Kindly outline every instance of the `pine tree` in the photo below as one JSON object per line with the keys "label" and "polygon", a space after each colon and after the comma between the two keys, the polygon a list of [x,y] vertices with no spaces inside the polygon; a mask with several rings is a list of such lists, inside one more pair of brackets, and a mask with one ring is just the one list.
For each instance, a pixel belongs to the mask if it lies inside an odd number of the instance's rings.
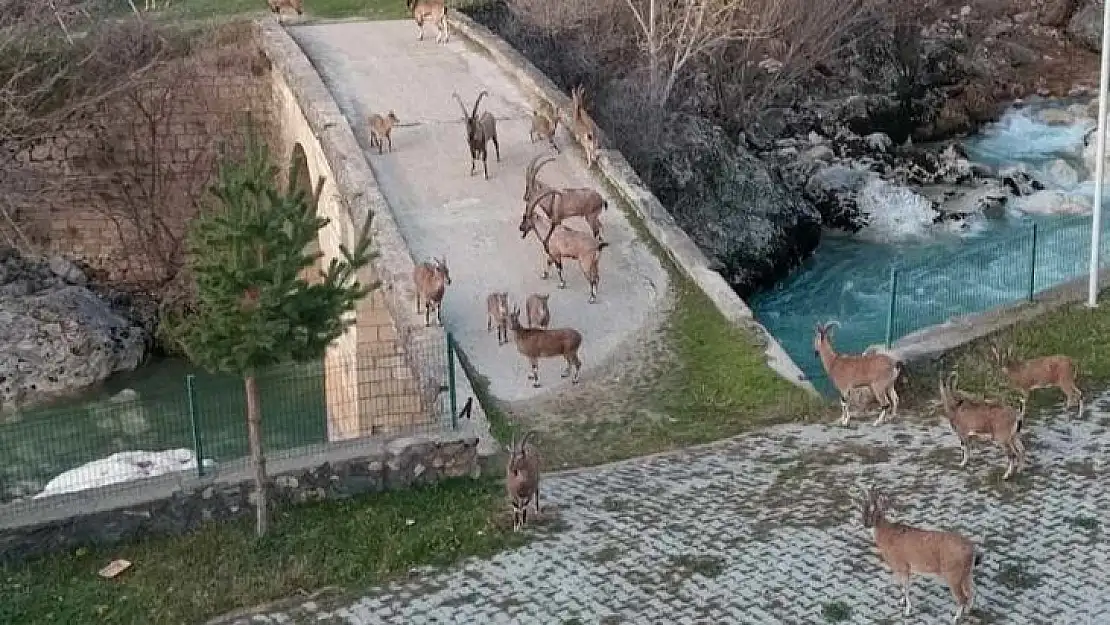
{"label": "pine tree", "polygon": [[283,364],[319,360],[330,343],[342,335],[350,324],[348,312],[377,285],[360,285],[356,273],[374,258],[370,245],[368,216],[353,250],[341,246],[342,260],[334,257],[315,285],[301,277],[305,269],[313,268],[321,254],[306,251],[329,220],[318,216],[316,208],[324,179],[319,179],[314,197],[296,186],[299,172],[295,163],[286,191],[278,189],[278,169],[248,120],[245,153],[241,160],[232,159],[223,148],[216,182],[209,189],[217,205],[191,221],[188,231],[188,265],[196,284],[196,303],[187,314],[165,320],[166,336],[196,364],[209,371],[236,374],[244,379],[247,408],[248,438],[257,494],[257,532],[265,535],[268,526],[265,452],[262,448],[261,419],[256,374],[265,368]]}

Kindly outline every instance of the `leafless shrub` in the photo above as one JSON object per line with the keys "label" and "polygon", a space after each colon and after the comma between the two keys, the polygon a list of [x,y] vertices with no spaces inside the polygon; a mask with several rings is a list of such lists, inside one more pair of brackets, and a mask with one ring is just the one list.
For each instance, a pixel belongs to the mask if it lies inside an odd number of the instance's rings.
{"label": "leafless shrub", "polygon": [[[106,6],[102,2],[0,0],[0,196],[8,197],[18,193],[26,172],[20,172],[17,157],[57,134],[62,128],[91,130],[94,125],[92,114],[98,107],[141,83],[164,59],[185,54],[189,44],[140,19],[110,20],[105,17]],[[33,237],[23,232],[27,225],[42,222],[46,217],[37,214],[17,215],[18,209],[6,201],[0,212],[0,231],[21,250],[33,253]]]}

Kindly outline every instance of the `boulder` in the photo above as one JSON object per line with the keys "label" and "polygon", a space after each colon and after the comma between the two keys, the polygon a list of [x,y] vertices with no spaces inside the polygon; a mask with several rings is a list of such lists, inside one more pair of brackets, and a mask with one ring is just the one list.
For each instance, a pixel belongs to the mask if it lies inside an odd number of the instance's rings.
{"label": "boulder", "polygon": [[1103,13],[1103,2],[1099,0],[1083,0],[1082,4],[1069,21],[1066,30],[1067,34],[1079,44],[1095,52],[1099,52],[1101,48]]}
{"label": "boulder", "polygon": [[678,116],[665,126],[669,133],[662,138],[667,149],[652,169],[652,187],[662,202],[669,207],[676,220],[710,258],[718,263],[718,270],[742,297],[783,277],[812,253],[819,241],[822,217],[812,206],[787,188],[770,168],[745,148],[735,144],[722,129],[704,118],[688,116]]}
{"label": "boulder", "polygon": [[860,227],[858,221],[859,215],[856,200],[859,192],[871,178],[876,176],[870,172],[843,165],[833,165],[822,169],[809,178],[804,187],[804,197],[811,202],[821,214],[826,226],[854,231]]}
{"label": "boulder", "polygon": [[144,359],[148,338],[145,331],[124,314],[115,310],[89,288],[67,283],[77,276],[66,267],[61,278],[52,267],[61,267],[60,263],[26,261],[11,251],[1,252],[0,293],[0,410],[9,411],[68,394],[101,382],[114,373],[136,369]]}

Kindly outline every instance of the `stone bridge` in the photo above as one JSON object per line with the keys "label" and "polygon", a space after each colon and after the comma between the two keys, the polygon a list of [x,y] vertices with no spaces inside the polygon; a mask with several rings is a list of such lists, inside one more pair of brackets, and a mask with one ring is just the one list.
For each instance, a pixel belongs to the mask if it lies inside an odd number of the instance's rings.
{"label": "stone bridge", "polygon": [[[276,66],[274,87],[280,149],[305,157],[310,179],[326,178],[320,211],[333,220],[319,240],[325,259],[337,255],[339,243],[351,244],[368,211],[373,213],[373,231],[380,258],[366,278],[381,280],[383,287],[361,306],[349,337],[337,343],[330,357],[334,362],[357,359],[361,366],[328,381],[331,438],[339,439],[392,430],[422,420],[444,381],[435,371],[422,371],[418,357],[412,357],[414,342],[442,340],[442,330],[425,327],[415,308],[411,274],[414,264],[435,256],[447,258],[453,281],[444,299],[444,324],[500,400],[517,401],[557,392],[571,382],[561,378],[562,360],[541,362],[541,389],[528,382],[528,364],[511,343],[500,346],[486,327],[486,294],[506,290],[520,307],[529,293],[549,293],[553,327],[574,327],[582,333],[583,379],[655,334],[671,303],[670,277],[661,260],[627,218],[626,209],[643,218],[647,230],[679,267],[703,289],[731,321],[753,323],[749,312],[618,154],[604,149],[599,167],[588,171],[581,150],[563,122],[558,129],[559,154],[529,138],[530,114],[541,98],[559,106],[566,122],[570,102],[529,64],[506,58],[512,53],[478,45],[457,33],[446,46],[418,40],[410,21],[331,23],[282,27],[268,20],[260,26],[267,53]],[[541,280],[542,249],[535,237],[522,238],[517,227],[523,210],[524,171],[533,156],[547,153],[556,158],[541,174],[548,184],[597,188],[610,203],[601,220],[609,247],[602,251],[599,301],[587,303],[589,288],[578,266],[566,265],[567,288],[559,290],[556,279]],[[470,105],[481,91],[488,91],[481,107],[497,117],[501,161],[490,145],[488,180],[472,174],[462,113],[453,92]],[[380,154],[369,146],[368,115],[393,110],[402,122],[392,131],[393,151]],[[795,381],[799,373],[770,336],[769,361]],[[355,402],[350,389],[359,388]]]}

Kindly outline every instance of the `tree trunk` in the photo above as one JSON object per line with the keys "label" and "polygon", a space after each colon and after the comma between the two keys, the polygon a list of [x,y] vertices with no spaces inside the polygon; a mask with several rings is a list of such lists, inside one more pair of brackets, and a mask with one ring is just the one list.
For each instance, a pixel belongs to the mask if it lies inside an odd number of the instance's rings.
{"label": "tree trunk", "polygon": [[245,376],[245,388],[247,407],[248,440],[254,473],[256,493],[257,535],[261,537],[266,534],[268,527],[268,499],[266,465],[261,433],[261,419],[257,383],[255,378],[253,374]]}

